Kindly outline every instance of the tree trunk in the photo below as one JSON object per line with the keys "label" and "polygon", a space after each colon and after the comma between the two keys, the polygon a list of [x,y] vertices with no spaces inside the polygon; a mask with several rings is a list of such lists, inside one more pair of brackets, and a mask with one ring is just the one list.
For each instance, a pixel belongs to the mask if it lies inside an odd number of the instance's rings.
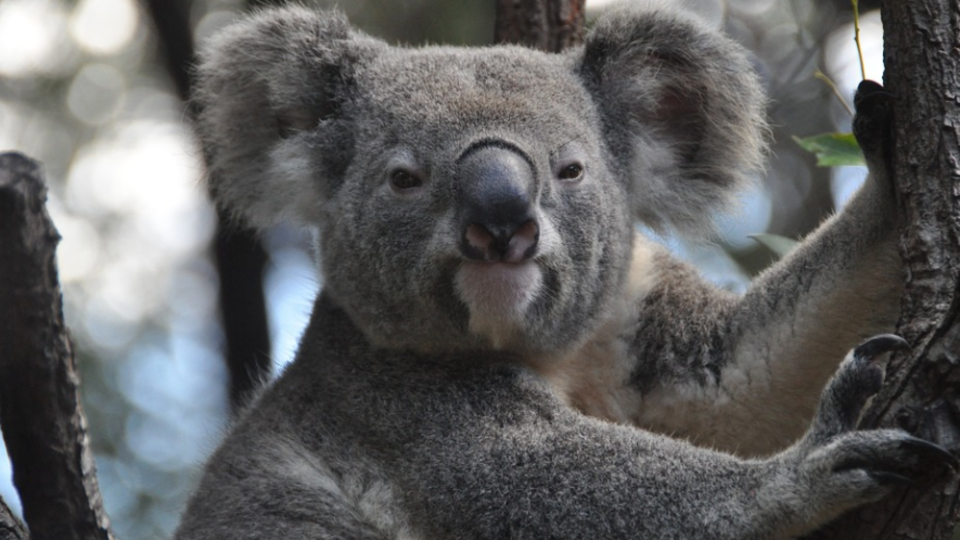
{"label": "tree trunk", "polygon": [[80,407],[73,350],[63,319],[61,294],[57,276],[55,248],[60,238],[45,209],[46,190],[38,164],[17,153],[0,154],[0,245],[4,251],[0,259],[0,420],[4,438],[13,466],[13,479],[21,498],[24,516],[34,540],[111,540],[109,521],[104,511],[87,437],[85,420]]}
{"label": "tree trunk", "polygon": [[513,43],[550,52],[558,52],[567,47],[580,44],[584,36],[585,0],[497,0],[494,39],[495,43]]}
{"label": "tree trunk", "polygon": [[[861,420],[862,428],[900,427],[956,452],[960,451],[960,326],[960,53],[960,3],[955,0],[885,0],[882,7],[885,53],[884,86],[897,97],[895,107],[895,155],[890,156],[899,192],[899,204],[908,222],[899,246],[906,265],[905,284],[898,331],[913,347],[912,352],[892,358],[885,385]],[[869,507],[851,513],[815,538],[846,539],[951,539],[960,509],[960,479],[956,474],[921,488],[904,490]]]}

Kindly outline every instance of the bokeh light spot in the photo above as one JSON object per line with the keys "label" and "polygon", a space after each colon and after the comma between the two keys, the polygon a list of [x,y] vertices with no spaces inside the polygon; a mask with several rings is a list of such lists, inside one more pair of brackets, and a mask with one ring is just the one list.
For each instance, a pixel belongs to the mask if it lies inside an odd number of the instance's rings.
{"label": "bokeh light spot", "polygon": [[138,12],[132,0],[81,0],[71,15],[69,26],[72,36],[83,49],[94,54],[105,55],[117,53],[130,42],[138,26]]}
{"label": "bokeh light spot", "polygon": [[54,0],[4,0],[0,5],[0,75],[12,77],[22,77],[40,73],[52,73],[62,71],[69,55],[65,52],[65,41],[63,37],[66,16],[63,4]]}
{"label": "bokeh light spot", "polygon": [[100,243],[98,233],[89,221],[64,214],[55,214],[51,213],[55,224],[62,238],[57,250],[60,281],[65,284],[82,280],[90,275],[91,271],[96,267],[100,253]]}
{"label": "bokeh light spot", "polygon": [[125,92],[125,83],[123,75],[114,67],[104,64],[90,64],[83,67],[72,80],[67,96],[67,104],[70,111],[76,118],[89,125],[100,125],[113,118],[122,106]]}

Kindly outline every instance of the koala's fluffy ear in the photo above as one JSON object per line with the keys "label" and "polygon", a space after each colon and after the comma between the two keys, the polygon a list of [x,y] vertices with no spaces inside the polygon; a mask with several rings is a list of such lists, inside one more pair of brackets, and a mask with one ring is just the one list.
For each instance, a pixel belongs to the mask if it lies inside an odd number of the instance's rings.
{"label": "koala's fluffy ear", "polygon": [[630,185],[631,204],[636,218],[658,230],[670,226],[682,233],[698,233],[713,225],[712,214],[734,202],[737,190],[749,182],[754,172],[761,168],[767,133],[764,110],[766,101],[751,64],[741,47],[697,20],[666,7],[612,9],[599,20],[577,53],[579,74],[594,97],[603,118],[606,139]]}
{"label": "koala's fluffy ear", "polygon": [[263,227],[284,219],[309,221],[328,194],[323,192],[332,180],[322,176],[342,173],[351,152],[349,132],[338,110],[349,90],[352,72],[384,45],[351,29],[342,14],[318,13],[295,7],[260,12],[214,36],[200,57],[194,101],[197,111],[196,124],[207,167],[209,190],[217,205],[254,226]]}

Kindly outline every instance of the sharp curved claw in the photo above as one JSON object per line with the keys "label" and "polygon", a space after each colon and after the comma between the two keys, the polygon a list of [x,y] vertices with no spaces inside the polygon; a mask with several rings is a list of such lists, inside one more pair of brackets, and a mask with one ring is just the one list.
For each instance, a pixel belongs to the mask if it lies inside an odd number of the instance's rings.
{"label": "sharp curved claw", "polygon": [[917,453],[928,459],[937,461],[946,465],[953,471],[960,469],[960,459],[953,455],[950,451],[939,445],[922,439],[912,437],[901,442],[901,448],[908,448],[912,451]]}
{"label": "sharp curved claw", "polygon": [[858,359],[862,359],[871,360],[884,353],[895,351],[905,351],[910,349],[908,342],[901,337],[894,334],[881,334],[872,337],[863,342],[854,349],[854,356]]}

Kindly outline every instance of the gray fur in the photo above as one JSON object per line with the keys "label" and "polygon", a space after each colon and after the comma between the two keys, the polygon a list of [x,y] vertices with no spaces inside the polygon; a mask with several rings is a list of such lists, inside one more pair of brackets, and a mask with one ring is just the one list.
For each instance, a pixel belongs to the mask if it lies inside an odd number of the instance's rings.
{"label": "gray fur", "polygon": [[[663,8],[616,11],[597,23],[584,47],[557,56],[514,47],[405,49],[391,47],[350,29],[341,16],[289,8],[258,13],[214,38],[199,64],[198,129],[208,163],[210,191],[219,205],[257,227],[290,218],[318,228],[325,283],[294,363],[245,413],[208,465],[176,536],[177,540],[367,538],[654,538],[780,539],[807,533],[844,511],[890,492],[888,468],[912,475],[924,447],[902,431],[853,432],[851,421],[877,386],[872,360],[851,355],[817,401],[847,348],[893,322],[900,277],[894,242],[896,215],[889,180],[880,172],[845,213],[824,226],[795,254],[761,277],[742,299],[710,288],[692,271],[633,232],[636,221],[694,231],[706,226],[705,214],[724,206],[761,160],[764,132],[762,93],[741,49],[696,21]],[[463,178],[461,165],[476,147],[485,151],[468,169],[496,172],[499,155],[529,178],[513,186],[501,177],[536,227],[534,256],[516,263],[476,262],[462,246],[487,242],[464,217],[464,181],[475,200],[488,178]],[[564,180],[570,163],[583,166],[575,181]],[[703,447],[770,457],[751,460]],[[637,427],[685,437],[699,446]]]}

